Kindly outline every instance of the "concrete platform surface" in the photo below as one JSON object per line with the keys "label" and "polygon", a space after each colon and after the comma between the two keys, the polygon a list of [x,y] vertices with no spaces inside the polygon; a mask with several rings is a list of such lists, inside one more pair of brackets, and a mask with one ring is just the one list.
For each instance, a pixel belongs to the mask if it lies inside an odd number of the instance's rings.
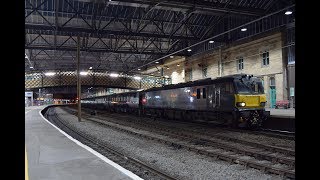
{"label": "concrete platform surface", "polygon": [[25,132],[26,154],[26,158],[28,169],[29,180],[117,180],[140,179],[138,176],[116,164],[93,150],[82,144],[77,143],[73,140],[69,138],[47,122],[38,112],[46,106],[35,106],[31,107],[26,107],[25,112]]}
{"label": "concrete platform surface", "polygon": [[295,117],[295,109],[278,109],[264,108],[268,111],[270,111],[271,118],[272,116],[285,117]]}

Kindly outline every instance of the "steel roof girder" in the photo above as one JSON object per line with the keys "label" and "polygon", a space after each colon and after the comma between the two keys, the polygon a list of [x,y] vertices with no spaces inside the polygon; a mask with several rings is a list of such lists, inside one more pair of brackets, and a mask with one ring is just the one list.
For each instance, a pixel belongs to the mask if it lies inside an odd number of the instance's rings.
{"label": "steel roof girder", "polygon": [[[193,40],[197,40],[199,39],[195,37],[191,37],[176,35],[172,34],[170,38],[170,34],[162,35],[164,34],[159,34],[143,32],[138,33],[136,32],[117,31],[111,30],[99,30],[98,32],[92,29],[75,27],[60,27],[59,26],[58,31],[65,32],[86,33],[90,33],[94,36],[103,35],[108,35],[113,34],[118,35],[146,37],[164,38],[179,39]],[[49,26],[45,25],[32,24],[26,23],[25,26],[26,29],[43,30],[51,30],[53,29]],[[52,34],[54,33],[53,31]]]}

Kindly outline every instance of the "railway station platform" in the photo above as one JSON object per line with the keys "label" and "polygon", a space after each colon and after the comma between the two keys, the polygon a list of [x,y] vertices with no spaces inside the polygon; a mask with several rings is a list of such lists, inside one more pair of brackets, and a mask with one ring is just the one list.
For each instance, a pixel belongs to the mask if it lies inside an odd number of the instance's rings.
{"label": "railway station platform", "polygon": [[265,107],[266,111],[270,111],[270,118],[263,124],[264,128],[268,129],[272,129],[284,131],[295,132],[295,109],[276,109],[266,108]]}
{"label": "railway station platform", "polygon": [[280,109],[264,108],[268,111],[270,111],[270,116],[273,117],[280,117],[295,118],[295,109]]}
{"label": "railway station platform", "polygon": [[87,146],[74,139],[60,130],[48,121],[39,112],[47,106],[32,106],[25,108],[25,135],[26,157],[26,179],[35,180],[107,180],[116,180],[141,179],[136,175],[108,159]]}

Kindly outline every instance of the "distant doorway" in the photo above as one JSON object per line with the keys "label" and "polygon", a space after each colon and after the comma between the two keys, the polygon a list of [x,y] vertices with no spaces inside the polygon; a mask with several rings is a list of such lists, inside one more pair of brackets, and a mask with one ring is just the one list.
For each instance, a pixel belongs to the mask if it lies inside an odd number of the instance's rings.
{"label": "distant doorway", "polygon": [[270,81],[269,92],[269,96],[270,108],[275,108],[276,104],[276,92],[275,79],[274,77],[270,77]]}

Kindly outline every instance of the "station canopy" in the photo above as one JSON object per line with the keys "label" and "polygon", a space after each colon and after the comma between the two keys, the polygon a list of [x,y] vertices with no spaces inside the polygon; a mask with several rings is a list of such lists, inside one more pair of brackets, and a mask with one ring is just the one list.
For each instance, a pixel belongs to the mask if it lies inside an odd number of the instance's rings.
{"label": "station canopy", "polygon": [[85,70],[90,69],[98,71],[132,73],[136,73],[154,65],[157,60],[161,64],[167,58],[174,56],[183,56],[188,57],[236,41],[269,31],[278,30],[294,24],[294,16],[289,14],[294,13],[295,1],[291,0],[198,0],[194,1],[176,0],[157,1],[149,0],[121,0],[117,1],[105,0],[25,0],[25,69],[26,73],[53,71],[75,71],[77,67],[77,47],[80,51],[80,69]]}

